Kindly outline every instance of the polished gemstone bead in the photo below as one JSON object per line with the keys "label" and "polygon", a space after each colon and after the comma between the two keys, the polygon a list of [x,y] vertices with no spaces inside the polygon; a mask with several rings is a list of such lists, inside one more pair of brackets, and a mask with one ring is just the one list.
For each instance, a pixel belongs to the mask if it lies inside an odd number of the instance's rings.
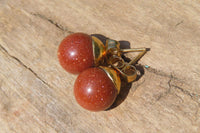
{"label": "polished gemstone bead", "polygon": [[94,65],[94,58],[93,53],[92,40],[91,36],[88,35],[84,33],[75,33],[66,37],[60,44],[58,50],[58,58],[61,65],[66,71],[75,74],[77,74],[90,67]]}
{"label": "polished gemstone bead", "polygon": [[107,75],[103,69],[96,67],[95,68],[91,68],[87,69],[81,73],[80,74],[76,80],[75,82],[74,89],[74,94],[77,101],[82,107],[88,110],[93,111],[100,111],[105,110],[111,106],[115,100],[117,95],[117,89],[116,89],[114,84],[110,78]]}

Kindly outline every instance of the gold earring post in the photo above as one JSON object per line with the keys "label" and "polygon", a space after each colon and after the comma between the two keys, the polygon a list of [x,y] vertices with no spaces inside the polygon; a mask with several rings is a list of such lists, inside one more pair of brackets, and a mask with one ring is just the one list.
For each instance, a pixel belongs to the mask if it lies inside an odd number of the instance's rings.
{"label": "gold earring post", "polygon": [[[121,49],[122,52],[141,52],[135,57],[134,58],[134,59],[130,61],[127,65],[127,66],[132,65],[134,65],[143,55],[144,57],[144,55],[146,52],[147,51],[146,48],[135,48],[131,49],[123,49],[125,50]],[[126,69],[126,65],[125,67],[121,70],[125,70]]]}
{"label": "gold earring post", "polygon": [[[107,58],[108,65],[109,63],[114,69],[118,71],[123,78],[124,79],[128,82],[130,82],[134,81],[137,77],[137,71],[135,67],[132,65],[135,65],[140,58],[146,53],[147,49],[145,48],[140,48],[124,49],[120,49],[119,45],[121,44],[119,42],[114,40],[109,39],[107,40],[106,41],[106,49],[108,53],[107,55],[111,55],[111,56]],[[140,52],[137,56],[132,59],[129,63],[125,63],[125,61],[121,58],[122,53],[127,53],[129,52]],[[114,65],[117,63],[118,63],[118,65]]]}
{"label": "gold earring post", "polygon": [[[93,53],[95,62],[95,66],[105,66],[105,65],[109,66],[109,65],[117,71],[123,79],[124,79],[128,82],[133,82],[137,77],[137,71],[135,67],[134,66],[141,57],[146,53],[147,49],[145,48],[138,48],[124,49],[120,49],[120,43],[117,41],[111,39],[107,39],[106,42],[105,47],[102,42],[102,41],[97,38],[93,36],[92,35]],[[122,57],[120,56],[124,53],[128,53],[129,52],[140,52],[137,56],[133,58],[130,62],[126,63]],[[117,85],[117,88],[119,88],[119,80],[115,81]]]}

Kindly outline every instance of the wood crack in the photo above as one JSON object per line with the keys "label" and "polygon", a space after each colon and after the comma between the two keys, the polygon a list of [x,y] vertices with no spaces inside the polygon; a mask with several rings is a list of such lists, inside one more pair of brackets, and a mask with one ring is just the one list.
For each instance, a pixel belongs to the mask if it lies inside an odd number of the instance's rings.
{"label": "wood crack", "polygon": [[171,77],[167,83],[168,85],[167,89],[166,87],[167,90],[159,95],[156,99],[156,101],[158,101],[163,97],[167,96],[171,91],[171,87],[172,75],[171,76]]}
{"label": "wood crack", "polygon": [[[180,86],[174,85],[171,83],[173,80],[180,80],[176,77],[175,77],[171,74],[167,74],[159,70],[157,70],[153,68],[146,68],[147,71],[155,74],[156,75],[163,76],[161,77],[166,77],[170,78],[168,82],[168,90],[162,94],[160,95],[159,96],[156,100],[157,101],[158,101],[163,97],[167,95],[171,92],[172,87],[174,87],[174,88],[179,90],[185,94],[185,95],[190,96],[190,98],[194,101],[198,103],[200,103],[200,95],[190,92],[189,91],[182,88]],[[145,68],[144,65],[143,67]]]}
{"label": "wood crack", "polygon": [[185,21],[181,20],[183,21],[178,22],[175,26],[176,27],[183,23]]}
{"label": "wood crack", "polygon": [[185,94],[191,97],[192,100],[198,103],[200,103],[200,95],[199,95],[195,93],[193,93],[180,87],[176,85],[170,85],[173,87],[179,90]]}
{"label": "wood crack", "polygon": [[144,66],[142,67],[146,69],[144,70],[148,70],[146,71],[156,74],[154,75],[158,75],[164,77],[172,78],[173,77],[173,79],[177,79],[178,81],[178,78],[173,76],[172,75],[173,74],[168,74],[163,72],[159,70],[155,70],[157,69],[151,67],[147,68],[143,65],[140,66]]}
{"label": "wood crack", "polygon": [[198,103],[200,103],[200,95],[197,94],[189,91],[185,89],[182,88],[182,87],[175,85],[174,85],[170,82],[175,79],[174,78],[172,74],[171,77],[169,81],[168,80],[169,91],[170,93],[170,89],[173,87],[176,89],[180,90],[181,92],[188,96],[194,101]]}
{"label": "wood crack", "polygon": [[41,14],[37,13],[30,13],[30,14],[40,18],[49,22],[55,26],[59,29],[63,31],[65,31],[71,34],[71,33],[75,33],[69,30],[69,29],[65,27],[53,20]]}
{"label": "wood crack", "polygon": [[0,44],[0,48],[2,49],[1,52],[3,50],[6,55],[7,55],[18,62],[19,64],[28,70],[38,79],[43,83],[50,88],[54,88],[52,87],[44,80],[40,77],[39,77],[37,73],[33,71],[30,67],[26,66],[21,60],[16,57],[12,55]]}

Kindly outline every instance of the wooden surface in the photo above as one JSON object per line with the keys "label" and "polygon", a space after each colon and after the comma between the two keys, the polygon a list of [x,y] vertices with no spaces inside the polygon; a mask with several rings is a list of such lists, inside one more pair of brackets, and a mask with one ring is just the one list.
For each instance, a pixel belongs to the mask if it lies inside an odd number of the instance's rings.
{"label": "wooden surface", "polygon": [[[98,1],[84,0],[0,0],[0,110],[0,133],[52,133],[56,132],[61,133],[136,133],[155,133],[159,132],[182,133],[200,133],[200,0],[194,0],[165,1],[153,0],[143,1],[123,0],[119,1],[113,0],[104,0]],[[139,64],[143,65],[150,65],[148,69],[144,68],[144,75],[137,81],[125,87],[124,92],[118,98],[116,107],[110,110],[96,113],[86,111],[77,104],[73,96],[73,86],[76,76],[66,73],[59,64],[57,58],[57,49],[60,42],[65,36],[74,32],[84,32],[90,34],[101,34],[113,39],[129,41],[132,47],[146,47],[152,49],[140,60]],[[129,55],[130,58],[134,55]]]}

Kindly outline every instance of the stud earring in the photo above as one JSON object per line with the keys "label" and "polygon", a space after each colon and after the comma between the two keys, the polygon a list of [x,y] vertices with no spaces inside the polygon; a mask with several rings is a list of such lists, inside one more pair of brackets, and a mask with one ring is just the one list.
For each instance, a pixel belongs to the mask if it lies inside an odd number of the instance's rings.
{"label": "stud earring", "polygon": [[75,98],[79,105],[88,110],[93,111],[101,111],[105,110],[111,106],[114,102],[120,90],[121,85],[121,81],[119,76],[117,72],[113,69],[108,67],[104,67],[100,66],[102,67],[95,67],[87,69],[81,73],[80,74],[77,78],[74,85],[74,92]]}
{"label": "stud earring", "polygon": [[60,44],[58,50],[58,58],[61,65],[66,71],[74,74],[78,74],[84,70],[93,66],[98,66],[102,60],[101,58],[103,57],[105,53],[103,53],[105,50],[105,48],[102,42],[98,39],[88,35],[84,33],[75,33],[66,37]]}
{"label": "stud earring", "polygon": [[102,111],[108,109],[114,102],[116,98],[120,91],[121,85],[121,78],[126,80],[127,82],[131,82],[135,80],[137,77],[136,68],[133,66],[129,64],[125,64],[122,58],[116,57],[113,58],[108,61],[112,61],[113,64],[110,67],[104,66],[95,67],[87,69],[80,73],[75,82],[74,87],[74,92],[75,98],[79,105],[88,110],[93,111]]}
{"label": "stud earring", "polygon": [[122,72],[129,66],[129,65],[134,63],[146,53],[146,49],[145,48],[125,49],[120,49],[120,43],[117,41],[111,39],[107,39],[105,47],[101,40],[94,36],[90,36],[84,33],[75,33],[70,35],[63,39],[63,40],[60,44],[58,50],[58,58],[61,65],[66,71],[74,74],[78,74],[86,69],[95,66],[105,65],[104,66],[112,65],[114,59],[112,58],[121,58],[122,53],[131,52],[141,52],[138,56],[131,61],[127,66],[122,69],[116,69]]}

